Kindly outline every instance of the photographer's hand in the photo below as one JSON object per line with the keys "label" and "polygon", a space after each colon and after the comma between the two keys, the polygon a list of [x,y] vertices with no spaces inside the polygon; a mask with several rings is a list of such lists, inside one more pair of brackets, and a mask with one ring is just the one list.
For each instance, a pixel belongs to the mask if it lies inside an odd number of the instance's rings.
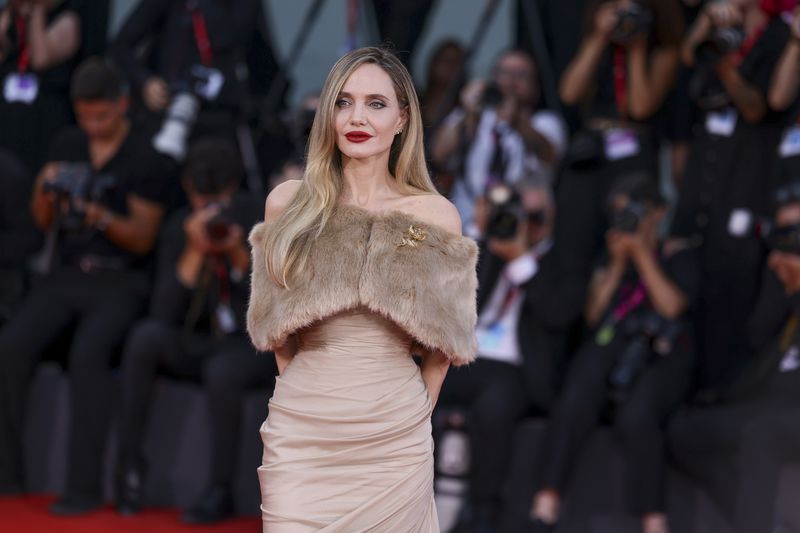
{"label": "photographer's hand", "polygon": [[[58,197],[56,193],[52,191],[45,191],[45,184],[55,182],[59,169],[62,164],[61,162],[50,162],[44,166],[37,177],[31,202],[31,211],[35,224],[39,229],[44,231],[50,228],[53,222],[55,211],[55,203]],[[68,199],[64,198],[64,202],[61,206],[63,213],[68,209]]]}
{"label": "photographer's hand", "polygon": [[157,112],[163,111],[168,106],[170,99],[170,95],[169,88],[166,82],[163,78],[154,75],[146,80],[142,90],[143,94],[143,100],[150,111]]}
{"label": "photographer's hand", "polygon": [[677,319],[686,309],[689,304],[685,294],[667,275],[662,268],[653,249],[646,246],[634,245],[631,257],[646,290],[650,301],[655,311],[668,320]]}
{"label": "photographer's hand", "polygon": [[431,160],[439,168],[447,168],[452,156],[460,157],[459,151],[463,149],[464,141],[471,143],[477,130],[481,112],[481,99],[487,83],[483,80],[478,79],[470,81],[462,90],[460,94],[460,107],[464,117],[458,121],[445,120],[436,132],[431,149]]}
{"label": "photographer's hand", "polygon": [[226,239],[220,242],[211,241],[210,246],[210,252],[227,257],[233,269],[242,275],[249,270],[250,260],[250,252],[245,240],[245,233],[242,227],[238,225],[232,225]]}
{"label": "photographer's hand", "polygon": [[85,210],[84,225],[87,227],[92,227],[102,232],[105,231],[112,222],[114,215],[112,211],[105,207],[97,203],[86,203]]}
{"label": "photographer's hand", "polygon": [[527,253],[530,248],[527,238],[528,230],[528,223],[525,221],[519,221],[516,235],[510,239],[503,239],[489,238],[487,245],[491,252],[502,259],[507,263],[516,259]]}

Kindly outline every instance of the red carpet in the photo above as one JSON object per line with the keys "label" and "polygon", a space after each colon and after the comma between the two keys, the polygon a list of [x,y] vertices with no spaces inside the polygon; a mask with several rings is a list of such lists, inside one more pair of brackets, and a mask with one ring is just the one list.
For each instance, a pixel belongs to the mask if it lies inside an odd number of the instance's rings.
{"label": "red carpet", "polygon": [[212,526],[191,526],[179,522],[179,511],[171,509],[146,510],[134,517],[123,517],[117,514],[111,506],[99,511],[80,517],[63,518],[51,515],[46,509],[56,498],[52,496],[38,496],[0,498],[0,533],[257,533],[261,531],[261,523],[259,518],[255,517],[240,518]]}

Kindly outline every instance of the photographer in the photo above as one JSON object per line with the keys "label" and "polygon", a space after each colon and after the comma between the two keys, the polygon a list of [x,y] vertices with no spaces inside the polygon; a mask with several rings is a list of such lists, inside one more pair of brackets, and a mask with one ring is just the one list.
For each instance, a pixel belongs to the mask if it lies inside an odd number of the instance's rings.
{"label": "photographer", "polygon": [[797,420],[800,415],[800,344],[798,321],[800,314],[800,183],[796,177],[776,192],[775,228],[766,239],[771,251],[763,274],[758,302],[748,322],[746,352],[750,364],[740,370],[732,385],[725,389],[715,405],[691,408],[675,418],[669,428],[670,448],[680,468],[702,484],[722,512],[732,523],[734,533],[772,532],[780,469],[786,463],[800,460],[797,450],[800,443]]}
{"label": "photographer", "polygon": [[631,510],[642,517],[642,530],[647,533],[668,532],[663,493],[665,453],[662,426],[666,418],[680,403],[688,391],[692,373],[693,353],[690,330],[686,318],[699,284],[699,273],[692,250],[683,243],[659,241],[658,232],[666,211],[663,200],[651,176],[637,174],[624,177],[612,187],[609,197],[611,228],[606,235],[608,259],[594,274],[586,307],[586,319],[593,332],[574,357],[565,379],[564,389],[554,409],[541,460],[541,487],[534,498],[531,514],[533,531],[548,531],[558,521],[561,503],[571,467],[611,399],[614,410],[613,418],[627,462],[627,485]]}
{"label": "photographer", "polygon": [[744,325],[757,296],[759,274],[765,257],[763,245],[757,233],[756,220],[769,214],[771,194],[776,185],[775,151],[786,116],[770,109],[767,98],[774,69],[786,42],[788,30],[776,11],[766,9],[772,2],[753,0],[724,0],[707,3],[690,31],[683,50],[684,60],[694,66],[692,93],[701,110],[696,135],[691,147],[671,232],[700,241],[705,282],[699,301],[696,323],[698,334],[700,396],[711,397],[743,361],[731,356],[743,342]]}
{"label": "photographer", "polygon": [[478,267],[479,277],[477,338],[478,342],[478,360],[468,368],[451,369],[440,396],[440,405],[466,407],[472,449],[469,499],[461,514],[458,532],[485,532],[502,530],[502,489],[509,472],[513,434],[519,420],[533,408],[539,414],[548,412],[556,394],[565,332],[568,322],[559,311],[559,302],[552,288],[558,281],[558,270],[550,254],[555,207],[550,186],[545,182],[525,179],[512,189],[499,185],[488,190],[488,216],[479,216],[478,221],[487,240],[482,244]]}
{"label": "photographer", "polygon": [[222,135],[233,140],[236,136],[236,127],[242,114],[251,112],[253,90],[264,92],[278,68],[266,28],[266,21],[261,0],[141,0],[125,22],[110,47],[110,53],[126,72],[132,81],[136,96],[144,103],[146,120],[164,122],[154,141],[159,150],[181,161],[185,155],[187,139],[208,134]]}
{"label": "photographer", "polygon": [[119,436],[120,444],[116,477],[117,509],[124,514],[137,513],[142,506],[145,465],[141,450],[145,434],[148,409],[157,373],[163,372],[170,376],[200,382],[207,388],[212,444],[210,483],[197,502],[181,516],[188,523],[212,523],[234,516],[232,483],[238,456],[243,394],[249,387],[271,386],[277,370],[273,358],[257,355],[244,332],[245,316],[249,287],[249,252],[245,231],[259,221],[259,203],[237,191],[241,172],[235,147],[223,139],[210,137],[194,141],[183,169],[183,185],[191,206],[174,214],[165,225],[157,256],[158,266],[150,316],[134,328],[126,343],[121,370],[123,400]]}
{"label": "photographer", "polygon": [[[596,257],[602,249],[604,234],[608,226],[604,202],[613,179],[625,173],[645,172],[655,178],[658,169],[657,144],[654,133],[655,119],[672,86],[679,63],[679,48],[683,25],[680,8],[676,0],[593,0],[586,7],[583,39],[578,51],[560,80],[559,94],[565,105],[580,107],[584,118],[583,127],[575,134],[565,157],[565,169],[559,180],[557,202],[559,214],[556,226],[557,255],[562,268],[582,286],[587,283]],[[577,317],[583,300],[572,301]]]}
{"label": "photographer", "polygon": [[34,220],[40,228],[49,232],[51,260],[50,273],[34,287],[12,319],[0,331],[0,484],[9,492],[23,491],[21,440],[28,384],[37,363],[46,348],[69,333],[71,340],[66,357],[70,380],[68,466],[65,493],[50,509],[57,514],[79,514],[102,506],[102,467],[111,405],[111,363],[129,327],[144,309],[148,294],[148,258],[156,239],[164,212],[165,190],[172,182],[171,168],[150,146],[148,139],[132,128],[126,117],[127,101],[125,82],[119,73],[102,59],[90,59],[81,65],[74,76],[71,93],[79,126],[62,132],[53,145],[49,160],[38,177],[32,201]]}
{"label": "photographer", "polygon": [[38,173],[56,133],[74,121],[69,96],[69,86],[72,73],[77,64],[77,57],[82,41],[80,18],[68,0],[9,0],[0,13],[0,82],[2,86],[0,99],[0,146],[9,150],[19,157],[32,175]]}
{"label": "photographer", "polygon": [[435,136],[431,152],[432,161],[441,169],[456,169],[458,175],[452,191],[452,199],[460,213],[465,233],[474,237],[480,237],[474,222],[474,208],[476,200],[483,196],[489,186],[499,183],[510,185],[520,181],[525,174],[536,173],[550,179],[564,149],[566,141],[565,125],[558,115],[550,111],[538,109],[540,92],[535,62],[531,56],[522,51],[511,50],[502,54],[496,62],[493,71],[492,81],[474,80],[463,89],[460,99],[460,106],[445,119]]}

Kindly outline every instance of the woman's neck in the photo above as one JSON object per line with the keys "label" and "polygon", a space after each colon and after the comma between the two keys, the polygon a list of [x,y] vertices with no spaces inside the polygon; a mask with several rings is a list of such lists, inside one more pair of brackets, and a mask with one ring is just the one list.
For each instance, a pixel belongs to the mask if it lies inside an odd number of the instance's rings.
{"label": "woman's neck", "polygon": [[343,174],[344,186],[342,196],[347,203],[355,204],[363,207],[375,205],[393,195],[394,190],[393,183],[394,179],[388,171],[388,161],[386,157],[378,157],[365,160],[360,160],[345,158],[343,165]]}

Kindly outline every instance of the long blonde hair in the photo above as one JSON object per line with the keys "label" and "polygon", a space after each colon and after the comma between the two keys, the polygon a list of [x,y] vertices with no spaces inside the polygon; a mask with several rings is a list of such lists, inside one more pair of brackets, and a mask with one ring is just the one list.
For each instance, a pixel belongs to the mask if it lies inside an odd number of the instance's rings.
{"label": "long blonde hair", "polygon": [[396,136],[390,149],[389,171],[403,194],[438,194],[426,168],[423,144],[423,128],[418,98],[409,71],[390,50],[377,47],[366,47],[352,51],[338,60],[331,70],[324,84],[309,138],[307,164],[301,186],[287,207],[273,222],[264,244],[267,270],[273,282],[286,288],[304,272],[309,254],[315,240],[322,232],[335,207],[343,188],[342,155],[336,144],[334,121],[335,104],[345,82],[356,69],[365,64],[376,64],[391,77],[400,106],[407,111],[407,122],[401,134]]}

